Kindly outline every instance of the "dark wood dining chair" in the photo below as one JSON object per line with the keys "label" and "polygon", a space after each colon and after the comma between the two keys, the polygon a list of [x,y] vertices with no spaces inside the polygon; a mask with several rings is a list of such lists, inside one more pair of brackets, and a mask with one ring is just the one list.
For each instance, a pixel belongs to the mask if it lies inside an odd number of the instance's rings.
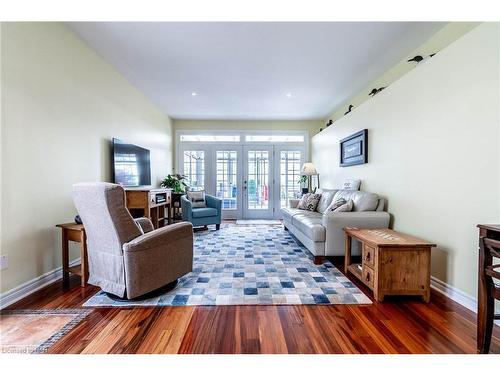
{"label": "dark wood dining chair", "polygon": [[492,335],[493,325],[495,319],[500,319],[500,314],[495,314],[495,299],[500,300],[500,286],[495,284],[495,280],[500,281],[500,264],[493,265],[494,258],[500,259],[500,240],[493,239],[481,236],[480,241],[479,269],[478,328],[477,332],[478,336],[478,342],[482,343],[479,347],[480,353],[487,354],[489,351]]}

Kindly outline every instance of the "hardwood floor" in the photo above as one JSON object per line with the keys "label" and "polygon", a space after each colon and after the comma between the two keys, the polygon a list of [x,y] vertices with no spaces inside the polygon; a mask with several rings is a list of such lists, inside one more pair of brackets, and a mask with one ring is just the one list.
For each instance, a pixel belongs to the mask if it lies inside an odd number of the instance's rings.
{"label": "hardwood floor", "polygon": [[[285,306],[214,306],[143,308],[96,308],[74,329],[50,348],[49,353],[475,353],[476,317],[474,313],[433,291],[430,304],[424,304],[417,298],[398,298],[371,305]],[[63,290],[62,283],[55,283],[8,308],[12,309],[55,308],[77,308],[99,289],[90,285],[81,289],[78,277],[72,277],[69,288]],[[500,353],[500,330],[495,326],[495,336],[492,342],[491,353]],[[372,296],[363,285],[351,278],[367,295]],[[334,262],[340,270],[342,259]]]}

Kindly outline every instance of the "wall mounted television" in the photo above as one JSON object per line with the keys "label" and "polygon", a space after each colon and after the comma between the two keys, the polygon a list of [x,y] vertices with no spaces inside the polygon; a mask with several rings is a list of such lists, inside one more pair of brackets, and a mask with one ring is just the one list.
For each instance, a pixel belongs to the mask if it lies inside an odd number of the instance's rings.
{"label": "wall mounted television", "polygon": [[127,143],[113,137],[112,144],[112,164],[114,183],[119,184],[125,187],[151,186],[150,150],[138,146],[133,144]]}

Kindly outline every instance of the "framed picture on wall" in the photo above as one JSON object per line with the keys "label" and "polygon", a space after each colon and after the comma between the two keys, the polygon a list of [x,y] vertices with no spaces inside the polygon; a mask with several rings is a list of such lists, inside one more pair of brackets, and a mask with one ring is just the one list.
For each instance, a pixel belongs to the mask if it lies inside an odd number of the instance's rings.
{"label": "framed picture on wall", "polygon": [[340,141],[340,166],[345,167],[354,165],[363,164],[368,162],[368,129],[363,129],[365,130],[360,131],[345,138]]}

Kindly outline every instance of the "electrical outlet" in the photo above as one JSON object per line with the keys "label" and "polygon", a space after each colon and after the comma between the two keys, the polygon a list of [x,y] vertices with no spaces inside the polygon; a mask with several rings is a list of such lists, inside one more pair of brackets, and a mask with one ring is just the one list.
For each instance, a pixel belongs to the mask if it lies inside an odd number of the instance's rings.
{"label": "electrical outlet", "polygon": [[4,270],[8,268],[8,256],[6,255],[1,255],[0,258],[0,270]]}

